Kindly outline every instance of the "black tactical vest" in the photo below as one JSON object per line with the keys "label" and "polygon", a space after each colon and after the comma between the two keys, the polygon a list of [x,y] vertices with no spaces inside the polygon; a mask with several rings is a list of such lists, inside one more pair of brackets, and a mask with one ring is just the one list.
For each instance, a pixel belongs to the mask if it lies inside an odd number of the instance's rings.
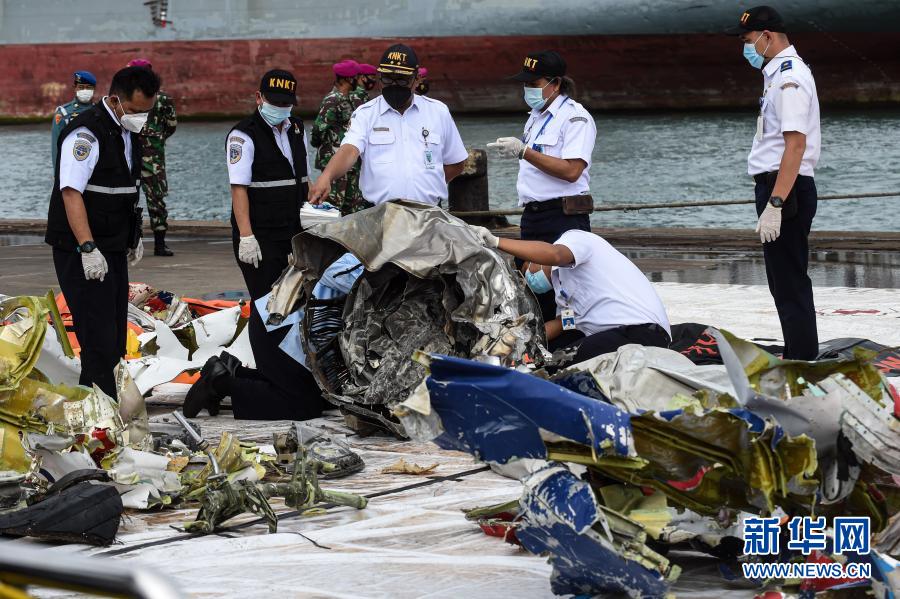
{"label": "black tactical vest", "polygon": [[[254,155],[251,173],[251,182],[248,187],[250,221],[253,233],[258,239],[279,240],[290,239],[301,231],[299,212],[307,197],[308,186],[307,160],[303,122],[291,116],[288,134],[293,160],[294,170],[277,145],[272,128],[257,111],[233,127],[225,142],[231,153],[231,145],[239,142],[230,140],[236,128],[250,137],[254,146]],[[234,233],[239,231],[232,211],[231,220]]]}
{"label": "black tactical vest", "polygon": [[[114,121],[101,101],[75,118],[61,131],[57,143],[54,186],[51,194],[45,242],[59,249],[75,252],[78,243],[69,225],[59,185],[60,151],[63,141],[75,128],[86,127],[99,142],[99,159],[83,193],[83,197],[89,224],[94,241],[101,252],[126,252],[135,226],[135,208],[139,202],[141,150],[137,137],[132,134],[132,169],[128,167],[124,153],[124,142],[119,124]],[[76,143],[74,152],[84,152],[84,145]]]}

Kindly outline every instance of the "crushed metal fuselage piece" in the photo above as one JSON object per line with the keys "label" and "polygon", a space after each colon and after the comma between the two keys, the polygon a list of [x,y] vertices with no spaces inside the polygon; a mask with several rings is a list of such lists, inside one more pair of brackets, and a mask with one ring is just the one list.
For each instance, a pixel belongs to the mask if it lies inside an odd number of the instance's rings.
{"label": "crushed metal fuselage piece", "polygon": [[[468,357],[489,356],[506,365],[522,363],[526,355],[540,361],[544,332],[536,316],[540,314],[539,306],[522,278],[496,251],[484,247],[468,225],[440,208],[396,200],[328,223],[312,227],[293,239],[293,262],[274,287],[268,307],[274,321],[303,308],[303,342],[309,367],[329,401],[363,421],[404,437],[408,435],[390,410],[406,399],[428,374],[426,368],[410,359],[415,350]],[[328,267],[348,251],[366,267],[346,298],[313,299],[313,288]]]}

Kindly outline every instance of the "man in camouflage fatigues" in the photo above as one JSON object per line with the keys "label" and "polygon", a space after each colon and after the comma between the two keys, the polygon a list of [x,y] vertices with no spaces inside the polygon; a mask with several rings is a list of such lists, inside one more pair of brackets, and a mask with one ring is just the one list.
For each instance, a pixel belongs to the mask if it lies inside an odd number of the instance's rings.
{"label": "man in camouflage fatigues", "polygon": [[[139,135],[142,156],[141,175],[141,184],[146,200],[152,230],[154,234],[154,256],[170,256],[174,255],[165,242],[168,213],[166,207],[165,198],[168,193],[168,187],[165,164],[165,141],[176,131],[177,117],[173,100],[164,92],[160,90],[155,104],[149,114],[147,122]],[[134,59],[127,66],[139,66],[152,69],[150,62],[145,59]]]}
{"label": "man in camouflage fatigues", "polygon": [[[354,89],[358,65],[351,59],[334,64],[333,69],[336,79],[334,87],[324,98],[312,128],[310,144],[317,149],[314,166],[322,172],[338,149],[348,128],[355,106],[351,94]],[[367,205],[359,189],[359,181],[361,162],[357,161],[345,176],[334,180],[331,186],[328,201],[339,208],[343,216],[366,208]]]}
{"label": "man in camouflage fatigues", "polygon": [[365,64],[358,64],[358,71],[359,74],[356,82],[356,86],[350,93],[351,103],[354,109],[370,100],[369,94],[377,85],[376,75],[377,71],[373,65]]}

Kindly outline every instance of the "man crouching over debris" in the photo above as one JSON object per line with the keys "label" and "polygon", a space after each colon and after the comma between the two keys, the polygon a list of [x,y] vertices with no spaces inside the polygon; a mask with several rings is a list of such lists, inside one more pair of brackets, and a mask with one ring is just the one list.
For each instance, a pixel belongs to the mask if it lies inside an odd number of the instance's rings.
{"label": "man crouching over debris", "polygon": [[553,244],[496,237],[484,227],[474,227],[485,246],[502,250],[524,261],[523,269],[529,287],[538,295],[554,289],[557,308],[557,318],[545,323],[546,334],[551,352],[563,348],[576,348],[575,363],[600,355],[614,351],[626,344],[667,347],[671,341],[670,325],[663,304],[650,282],[636,266],[601,237],[593,233],[573,229],[566,232]]}

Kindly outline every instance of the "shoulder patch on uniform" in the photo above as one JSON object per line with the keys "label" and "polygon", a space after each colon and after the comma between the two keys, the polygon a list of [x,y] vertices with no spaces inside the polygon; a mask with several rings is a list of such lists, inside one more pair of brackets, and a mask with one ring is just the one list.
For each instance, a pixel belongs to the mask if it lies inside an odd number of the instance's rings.
{"label": "shoulder patch on uniform", "polygon": [[88,133],[84,132],[79,132],[76,137],[84,139],[93,144],[97,141],[95,137],[94,137]]}
{"label": "shoulder patch on uniform", "polygon": [[378,132],[386,132],[390,131],[390,128],[388,127],[375,127],[374,126],[373,131]]}
{"label": "shoulder patch on uniform", "polygon": [[569,122],[573,123],[578,122],[587,122],[588,118],[581,116],[576,116],[578,117],[573,117],[569,119]]}
{"label": "shoulder patch on uniform", "polygon": [[82,161],[88,158],[92,149],[92,145],[88,142],[77,138],[73,146],[73,155],[77,161]]}
{"label": "shoulder patch on uniform", "polygon": [[234,164],[241,160],[242,154],[242,145],[239,143],[232,143],[229,147],[229,160],[230,164]]}
{"label": "shoulder patch on uniform", "polygon": [[799,84],[793,81],[786,81],[788,82],[784,82],[781,86],[781,89],[784,90],[790,88],[800,88]]}
{"label": "shoulder patch on uniform", "polygon": [[793,68],[792,60],[785,60],[785,61],[781,63],[780,70],[780,72],[784,72]]}
{"label": "shoulder patch on uniform", "polygon": [[228,141],[231,142],[241,144],[245,143],[246,139],[236,136],[231,136]]}
{"label": "shoulder patch on uniform", "polygon": [[59,124],[62,119],[62,114],[58,113],[56,113],[55,118],[55,123],[58,124]]}

